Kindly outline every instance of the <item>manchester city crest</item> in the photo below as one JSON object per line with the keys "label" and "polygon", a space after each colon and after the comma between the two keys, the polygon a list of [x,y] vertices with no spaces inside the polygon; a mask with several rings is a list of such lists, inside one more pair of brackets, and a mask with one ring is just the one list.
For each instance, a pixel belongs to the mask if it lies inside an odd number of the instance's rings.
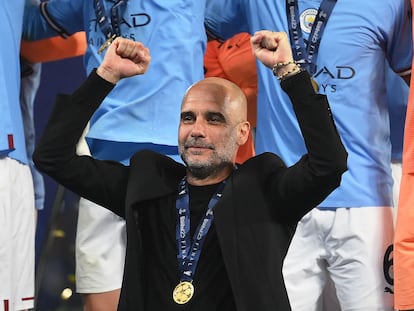
{"label": "manchester city crest", "polygon": [[303,32],[307,34],[310,34],[312,27],[313,24],[318,11],[319,10],[315,9],[310,8],[303,11],[300,15],[300,23],[302,31]]}

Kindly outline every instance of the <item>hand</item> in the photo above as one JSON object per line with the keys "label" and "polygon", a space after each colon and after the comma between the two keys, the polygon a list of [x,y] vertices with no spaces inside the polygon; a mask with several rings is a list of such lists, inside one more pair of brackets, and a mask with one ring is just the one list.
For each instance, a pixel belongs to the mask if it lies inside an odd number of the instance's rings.
{"label": "hand", "polygon": [[288,36],[285,32],[274,32],[266,30],[262,30],[255,33],[251,38],[251,43],[253,52],[257,59],[261,61],[266,67],[272,68],[276,63],[293,62],[293,58],[290,44]]}
{"label": "hand", "polygon": [[101,76],[104,79],[114,84],[116,84],[120,79],[137,75],[144,74],[148,68],[151,59],[149,49],[139,42],[119,37],[114,40],[114,41],[109,47],[103,60],[97,70],[97,74]]}

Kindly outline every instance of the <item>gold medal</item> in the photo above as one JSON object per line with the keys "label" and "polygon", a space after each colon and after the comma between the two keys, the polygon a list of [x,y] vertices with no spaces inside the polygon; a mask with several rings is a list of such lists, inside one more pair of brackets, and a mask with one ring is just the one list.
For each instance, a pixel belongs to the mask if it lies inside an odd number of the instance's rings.
{"label": "gold medal", "polygon": [[113,34],[112,36],[105,41],[99,49],[98,52],[98,54],[101,54],[105,49],[109,47],[117,36],[115,35],[117,34]]}
{"label": "gold medal", "polygon": [[184,304],[188,302],[192,297],[194,293],[194,287],[191,282],[186,281],[182,281],[174,288],[173,295],[173,300],[178,304]]}

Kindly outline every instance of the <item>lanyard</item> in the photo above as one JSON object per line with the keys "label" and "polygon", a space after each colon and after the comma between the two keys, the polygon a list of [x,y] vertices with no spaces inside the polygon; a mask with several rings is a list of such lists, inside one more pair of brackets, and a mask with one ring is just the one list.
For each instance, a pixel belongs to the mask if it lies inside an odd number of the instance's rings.
{"label": "lanyard", "polygon": [[311,29],[311,32],[309,36],[308,43],[306,47],[304,41],[300,24],[299,10],[297,0],[286,0],[286,12],[288,20],[289,33],[292,49],[294,59],[303,66],[310,74],[314,74],[316,70],[316,60],[323,32],[337,0],[323,0],[320,6]]}
{"label": "lanyard", "polygon": [[190,214],[189,201],[188,186],[185,176],[180,182],[178,195],[176,203],[177,220],[176,227],[177,255],[180,272],[180,280],[185,281],[192,282],[203,244],[213,220],[213,208],[222,195],[225,184],[225,180],[220,184],[216,192],[209,201],[207,209],[200,222],[193,236],[192,242],[190,246]]}
{"label": "lanyard", "polygon": [[94,8],[98,24],[101,30],[107,39],[109,39],[114,36],[120,36],[120,9],[126,2],[126,0],[117,0],[110,10],[110,18],[107,16],[103,0],[94,0]]}

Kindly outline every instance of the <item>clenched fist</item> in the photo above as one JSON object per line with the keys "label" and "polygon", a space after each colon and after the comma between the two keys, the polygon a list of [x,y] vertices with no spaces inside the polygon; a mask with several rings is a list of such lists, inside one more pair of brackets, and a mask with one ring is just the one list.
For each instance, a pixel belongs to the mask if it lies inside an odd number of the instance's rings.
{"label": "clenched fist", "polygon": [[144,46],[141,42],[133,41],[129,39],[118,37],[114,41],[109,47],[103,60],[97,70],[97,74],[106,80],[114,84],[116,84],[120,79],[137,75],[144,74],[148,68],[151,58],[150,53],[148,48]]}

